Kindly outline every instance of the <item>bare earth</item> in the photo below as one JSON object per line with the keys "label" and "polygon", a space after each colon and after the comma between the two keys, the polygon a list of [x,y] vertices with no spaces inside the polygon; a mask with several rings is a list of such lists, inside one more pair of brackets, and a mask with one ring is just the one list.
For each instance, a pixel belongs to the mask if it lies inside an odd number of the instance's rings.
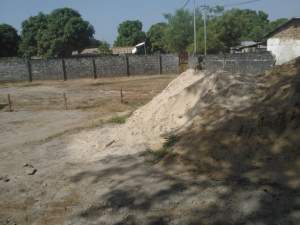
{"label": "bare earth", "polygon": [[[224,77],[222,73],[208,76],[188,71],[170,83],[176,76],[162,76],[126,78],[111,80],[56,82],[34,84],[27,86],[23,84],[5,84],[0,88],[1,104],[5,104],[6,95],[11,92],[17,112],[0,112],[1,130],[0,135],[0,224],[69,225],[230,225],[295,225],[300,224],[299,163],[297,151],[298,125],[298,109],[294,109],[291,122],[284,121],[289,129],[288,141],[281,135],[270,149],[268,141],[273,137],[259,137],[261,131],[274,136],[269,130],[268,124],[251,130],[254,135],[249,134],[248,126],[257,123],[253,121],[248,125],[248,114],[244,120],[241,116],[253,107],[255,116],[258,101],[255,97],[263,97],[268,100],[269,93],[264,82],[257,83],[253,76],[232,76]],[[174,132],[182,136],[182,140],[178,140],[163,160],[157,162],[149,147],[162,144],[161,134]],[[294,99],[293,91],[287,93],[284,85],[291,84],[290,89],[294,91],[291,78],[298,77],[294,73],[281,80],[269,84],[272,89],[280,90],[274,101],[282,97]],[[130,113],[139,107],[123,125],[107,123],[112,116]],[[63,91],[67,93],[71,109],[65,111],[62,96]],[[248,142],[249,138],[255,139],[256,155]],[[125,103],[120,104],[120,88],[124,89]],[[244,98],[244,93],[254,93],[254,89],[258,92],[255,96],[246,95],[250,98]],[[157,96],[147,105],[139,108],[163,90],[165,90]],[[235,132],[235,125],[243,128],[241,132]],[[277,179],[278,171],[283,172],[279,175],[286,180]],[[273,121],[282,124],[281,117]],[[266,105],[259,105],[263,110],[268,109]],[[276,154],[270,154],[270,150],[277,150]],[[260,159],[266,155],[272,158]],[[284,157],[290,156],[289,163]],[[3,111],[7,111],[7,106],[3,106]],[[283,149],[288,154],[282,155]],[[259,92],[268,94],[264,96]]]}

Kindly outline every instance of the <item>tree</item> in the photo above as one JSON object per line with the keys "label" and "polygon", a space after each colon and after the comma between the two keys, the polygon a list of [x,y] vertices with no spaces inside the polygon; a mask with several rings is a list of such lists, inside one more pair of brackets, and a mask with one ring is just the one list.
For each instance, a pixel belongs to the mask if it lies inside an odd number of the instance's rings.
{"label": "tree", "polygon": [[101,55],[102,54],[110,54],[112,53],[110,47],[109,43],[105,41],[100,41],[98,48],[98,49]]}
{"label": "tree", "polygon": [[174,15],[170,14],[165,15],[166,20],[167,18],[168,25],[165,32],[165,36],[166,44],[168,51],[176,53],[178,53],[186,51],[189,44],[192,43],[193,37],[193,17],[191,13],[187,10],[181,9],[176,11]]}
{"label": "tree", "polygon": [[101,43],[101,41],[94,38],[92,38],[91,37],[90,42],[88,46],[90,48],[97,48]]}
{"label": "tree", "polygon": [[92,41],[94,30],[92,26],[88,22],[83,20],[78,12],[69,8],[60,8],[62,9],[57,9],[47,15],[40,13],[36,16],[31,17],[22,23],[22,41],[20,46],[20,50],[23,56],[34,56],[36,55],[46,57],[63,57],[70,56],[73,51],[80,51],[86,47],[89,46]]}
{"label": "tree", "polygon": [[141,42],[145,41],[146,37],[145,32],[142,31],[143,26],[141,21],[137,20],[134,20],[134,21],[127,20],[119,25],[118,30],[118,35],[116,40],[114,44],[114,46],[120,46],[118,47],[129,46],[133,46]]}
{"label": "tree", "polygon": [[165,40],[165,33],[167,28],[167,24],[165,23],[159,23],[152,25],[147,33],[147,38],[149,42],[150,48],[150,52],[154,53],[155,52],[159,52],[163,53],[167,52],[167,50]]}
{"label": "tree", "polygon": [[47,17],[44,13],[40,13],[36,16],[34,16],[30,17],[22,23],[21,41],[20,44],[19,48],[21,55],[26,56],[24,57],[29,57],[38,55],[38,37],[46,30],[47,26]]}
{"label": "tree", "polygon": [[243,10],[239,9],[233,9],[228,11],[227,11],[221,16],[217,18],[217,25],[220,32],[220,39],[228,49],[233,46],[237,45],[242,41],[251,40],[256,41],[260,41],[268,31],[269,20],[268,19],[268,14],[262,11],[256,11],[247,9]]}
{"label": "tree", "polygon": [[[215,54],[224,51],[225,49],[224,43],[220,40],[218,29],[215,22],[212,20],[213,21],[208,21],[207,26],[207,44],[206,42],[207,49],[207,53],[210,54]],[[203,25],[198,28],[197,33],[197,53],[202,54],[204,54],[204,47],[205,49],[204,42],[204,29]],[[191,43],[188,49],[188,50],[191,54],[194,50],[194,43]]]}
{"label": "tree", "polygon": [[83,20],[78,12],[72,9],[68,8],[63,8],[61,9],[55,9],[52,13],[48,15],[47,22],[47,28],[42,34],[38,36],[38,54],[45,57],[51,57],[55,56],[62,57],[70,56],[74,50],[79,52],[89,45],[94,33],[94,29],[90,23]]}
{"label": "tree", "polygon": [[270,22],[268,26],[268,32],[270,32],[274,30],[278,27],[287,22],[289,20],[285,18],[281,18]]}
{"label": "tree", "polygon": [[0,24],[0,57],[7,57],[16,56],[17,54],[18,47],[19,37],[15,28],[10,25],[6,24]]}

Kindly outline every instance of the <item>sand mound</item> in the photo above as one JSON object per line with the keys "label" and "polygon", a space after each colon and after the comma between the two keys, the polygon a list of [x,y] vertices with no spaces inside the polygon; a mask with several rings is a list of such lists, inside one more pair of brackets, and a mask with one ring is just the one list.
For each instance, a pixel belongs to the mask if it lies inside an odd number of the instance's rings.
{"label": "sand mound", "polygon": [[178,141],[161,163],[171,166],[179,167],[184,170],[194,171],[206,177],[212,177],[217,179],[234,180],[238,182],[244,182],[250,185],[257,184],[266,185],[277,183],[290,189],[300,188],[300,151],[300,87],[300,58],[287,64],[276,67],[265,74],[253,78],[247,77],[236,76],[230,77],[234,80],[227,83],[227,78],[222,77],[223,82],[217,81],[211,90],[218,90],[217,86],[222,83],[223,89],[201,99],[193,111],[201,115],[194,116],[190,126],[179,134]]}
{"label": "sand mound", "polygon": [[134,135],[140,135],[147,139],[145,140],[152,144],[163,141],[162,137],[167,136],[173,133],[177,133],[185,129],[191,125],[195,118],[201,119],[202,115],[206,114],[206,109],[212,105],[219,105],[227,110],[235,110],[245,108],[251,104],[252,95],[253,91],[256,87],[255,78],[252,76],[242,75],[232,75],[221,71],[210,74],[206,72],[202,72],[196,73],[192,70],[188,70],[179,76],[169,84],[167,88],[146,105],[137,110],[128,121],[127,128],[134,131]]}

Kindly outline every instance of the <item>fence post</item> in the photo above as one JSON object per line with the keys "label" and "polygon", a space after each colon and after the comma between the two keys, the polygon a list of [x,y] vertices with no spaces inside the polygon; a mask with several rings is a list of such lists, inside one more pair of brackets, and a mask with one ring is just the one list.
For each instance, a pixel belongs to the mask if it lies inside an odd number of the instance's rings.
{"label": "fence post", "polygon": [[13,112],[12,105],[12,103],[11,98],[9,93],[7,97],[8,97],[8,99],[9,111],[12,112]]}
{"label": "fence post", "polygon": [[62,64],[63,74],[63,78],[65,82],[67,79],[67,75],[66,70],[65,61],[62,57]]}
{"label": "fence post", "polygon": [[123,89],[121,87],[120,92],[120,102],[123,103],[124,102],[123,99],[124,95],[123,94]]}
{"label": "fence post", "polygon": [[64,100],[65,110],[68,110],[68,105],[66,93],[64,91],[63,96]]}
{"label": "fence post", "polygon": [[28,78],[29,82],[32,82],[32,70],[31,66],[30,59],[27,59],[26,61],[28,72]]}
{"label": "fence post", "polygon": [[93,70],[94,79],[97,79],[97,72],[96,67],[95,58],[92,58]]}
{"label": "fence post", "polygon": [[162,74],[162,57],[160,53],[159,52],[158,58],[159,56],[159,74]]}
{"label": "fence post", "polygon": [[130,76],[129,63],[128,56],[129,55],[125,54],[125,58],[126,70],[126,75],[129,76]]}

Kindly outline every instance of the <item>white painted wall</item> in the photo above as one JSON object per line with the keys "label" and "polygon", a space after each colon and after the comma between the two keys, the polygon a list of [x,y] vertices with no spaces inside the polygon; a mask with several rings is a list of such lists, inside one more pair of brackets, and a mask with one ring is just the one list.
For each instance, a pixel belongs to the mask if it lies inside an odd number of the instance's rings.
{"label": "white painted wall", "polygon": [[267,50],[269,51],[275,56],[276,60],[276,65],[280,65],[293,59],[300,56],[300,40],[290,39],[271,38],[267,40]]}

